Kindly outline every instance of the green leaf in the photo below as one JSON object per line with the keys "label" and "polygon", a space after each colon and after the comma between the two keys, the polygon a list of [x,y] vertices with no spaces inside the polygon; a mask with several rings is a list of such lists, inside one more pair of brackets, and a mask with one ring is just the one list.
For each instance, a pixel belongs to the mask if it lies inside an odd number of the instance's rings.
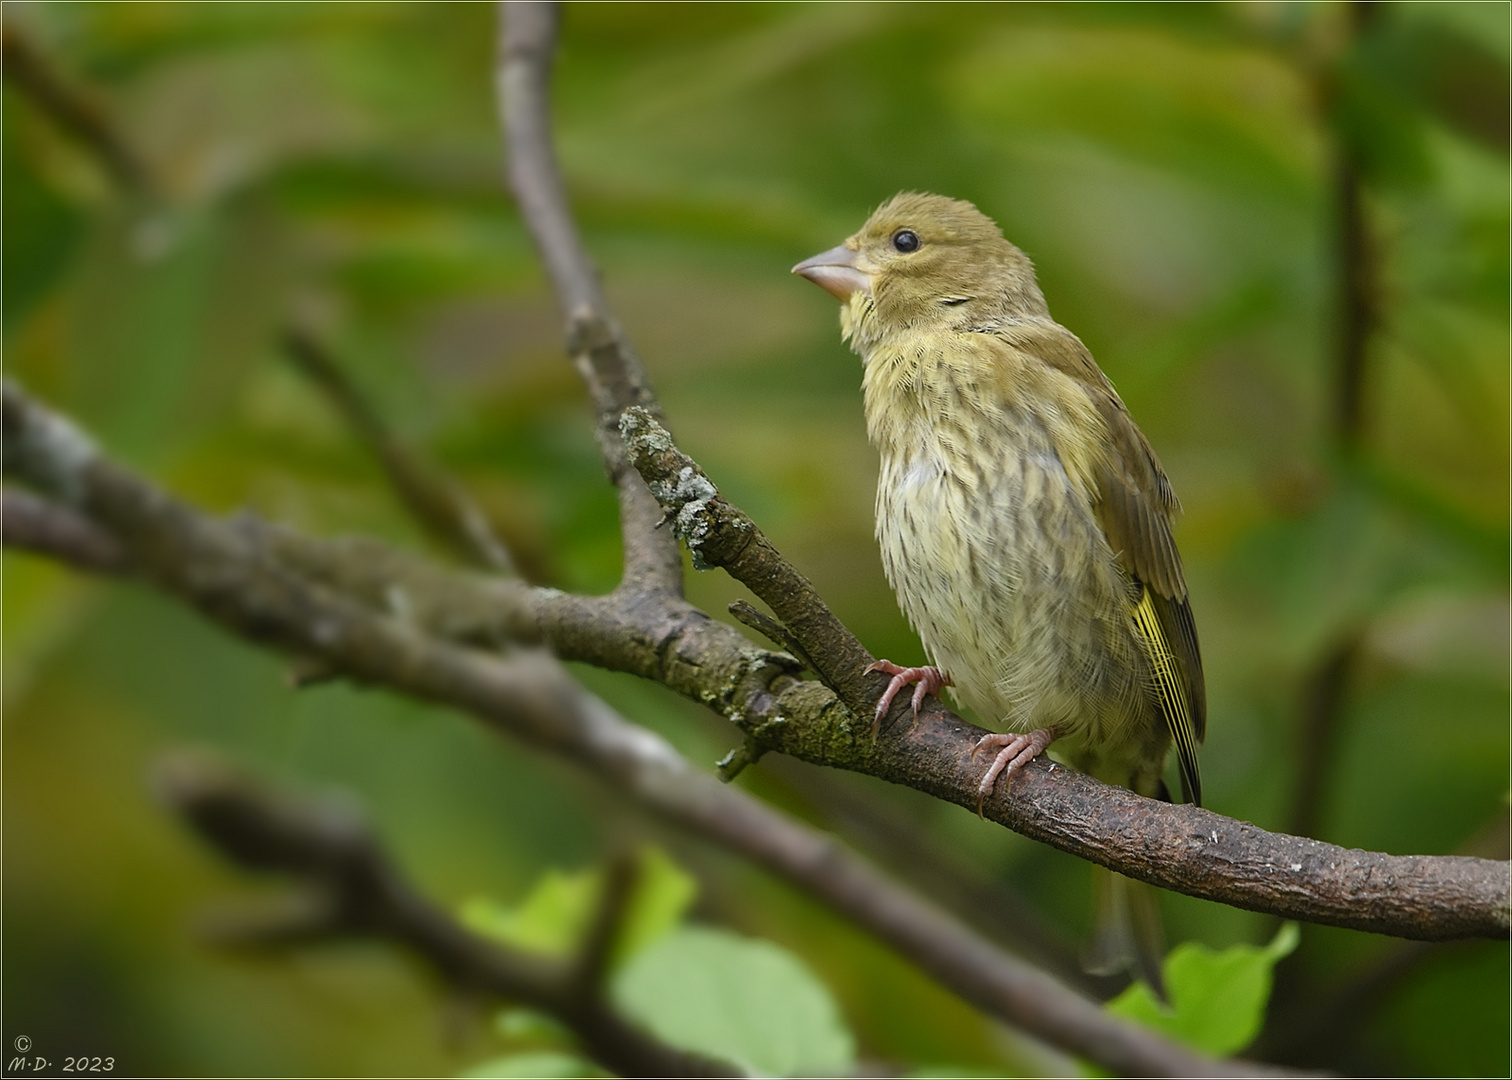
{"label": "green leaf", "polygon": [[850,1071],[855,1061],[855,1043],[826,987],[792,953],[770,942],[750,939],[722,930],[688,927],[669,933],[637,955],[612,981],[612,996],[619,1009],[666,1042],[690,1051],[706,1054],[765,1075],[824,1074]]}
{"label": "green leaf", "polygon": [[646,846],[638,854],[639,876],[635,894],[630,902],[614,953],[614,966],[618,967],[645,948],[677,927],[698,895],[697,880],[684,871],[667,855],[658,848]]}
{"label": "green leaf", "polygon": [[[508,945],[560,955],[569,954],[588,929],[604,885],[603,870],[596,868],[573,873],[556,870],[546,872],[520,904],[512,907],[487,898],[474,898],[462,906],[461,919],[470,929]],[[676,927],[697,895],[697,881],[678,867],[672,859],[655,847],[647,846],[638,853],[638,881],[626,913],[612,963],[617,967],[647,945]]]}
{"label": "green leaf", "polygon": [[565,955],[579,942],[589,923],[602,885],[603,873],[595,868],[574,873],[552,870],[544,874],[519,906],[511,907],[486,898],[476,898],[464,904],[461,914],[462,922],[474,931],[509,945],[536,951]]}
{"label": "green leaf", "polygon": [[473,1080],[477,1078],[539,1078],[543,1080],[555,1080],[559,1078],[595,1078],[612,1076],[577,1055],[546,1051],[503,1055],[479,1064],[459,1073],[458,1077]]}
{"label": "green leaf", "polygon": [[1301,937],[1296,923],[1285,923],[1268,946],[1236,945],[1220,952],[1198,943],[1184,943],[1172,951],[1165,962],[1164,974],[1171,1005],[1161,1005],[1143,981],[1134,984],[1106,1006],[1111,1013],[1135,1021],[1213,1055],[1228,1055],[1241,1050],[1254,1039],[1260,1028],[1271,989],[1274,965],[1295,949]]}
{"label": "green leaf", "polygon": [[552,1044],[569,1044],[574,1037],[570,1030],[554,1018],[537,1010],[523,1007],[508,1007],[497,1013],[494,1019],[494,1029],[501,1037],[512,1042],[528,1042]]}

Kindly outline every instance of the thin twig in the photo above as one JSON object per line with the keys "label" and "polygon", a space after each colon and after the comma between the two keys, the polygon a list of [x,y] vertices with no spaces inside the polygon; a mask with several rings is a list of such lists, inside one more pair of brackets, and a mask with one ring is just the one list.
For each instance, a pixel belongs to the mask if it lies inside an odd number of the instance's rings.
{"label": "thin twig", "polygon": [[461,489],[419,459],[412,449],[396,438],[341,365],[311,333],[299,328],[288,328],[280,336],[287,356],[329,399],[374,458],[380,463],[393,489],[418,522],[437,539],[469,561],[505,573],[514,573],[514,566],[506,548],[479,507]]}
{"label": "thin twig", "polygon": [[624,332],[613,319],[593,265],[571,216],[551,136],[549,93],[550,72],[560,14],[557,3],[517,2],[502,4],[497,87],[507,144],[509,184],[556,293],[567,327],[568,350],[586,382],[598,413],[597,438],[610,478],[619,491],[624,557],[623,590],[681,595],[683,566],[675,539],[659,528],[660,512],[637,472],[626,461],[617,424],[620,411],[636,404],[660,416],[660,408],[644,368]]}
{"label": "thin twig", "polygon": [[16,28],[13,19],[7,18],[0,32],[3,43],[3,76],[25,94],[62,129],[78,140],[105,169],[115,183],[128,192],[151,195],[154,189],[151,173],[144,162],[121,136],[92,98],[62,78],[26,34]]}
{"label": "thin twig", "polygon": [[[407,884],[361,815],[348,802],[303,802],[273,793],[218,762],[197,754],[173,756],[160,763],[157,775],[159,793],[190,825],[224,854],[248,868],[292,874],[325,901],[300,907],[282,933],[273,925],[264,928],[263,943],[302,943],[317,938],[358,935],[389,939],[418,953],[457,989],[489,993],[536,1008],[560,1021],[579,1038],[588,1056],[621,1076],[742,1076],[732,1066],[668,1046],[620,1017],[607,1003],[603,988],[604,966],[592,954],[564,964],[474,936]],[[590,939],[584,953],[598,949],[598,942]]]}
{"label": "thin twig", "polygon": [[793,634],[788,629],[775,619],[743,600],[736,600],[728,605],[728,610],[738,621],[766,637],[774,644],[790,653],[809,670],[814,670],[813,665]]}
{"label": "thin twig", "polygon": [[[779,553],[750,518],[723,498],[698,464],[680,452],[669,433],[649,411],[634,406],[623,413],[619,425],[635,467],[640,471],[678,536],[686,542],[695,566],[719,566],[748,587],[774,611],[822,680],[856,716],[869,716],[875,701],[887,684],[887,676],[867,671],[875,660],[831,610],[808,580]],[[893,710],[899,716],[908,708],[902,701]]]}
{"label": "thin twig", "polygon": [[[1339,112],[1342,59],[1337,57],[1320,77],[1320,95],[1333,136],[1333,186],[1337,298],[1336,331],[1337,362],[1335,412],[1335,432],[1339,447],[1348,453],[1361,449],[1366,421],[1369,351],[1381,321],[1376,247],[1367,215],[1364,164]],[[1354,0],[1344,7],[1350,33],[1344,48],[1351,48],[1378,16],[1377,4],[1364,0]]]}
{"label": "thin twig", "polygon": [[1305,683],[1295,755],[1297,774],[1288,820],[1288,831],[1297,836],[1316,836],[1320,821],[1326,784],[1331,774],[1347,704],[1349,686],[1363,640],[1359,631],[1353,631],[1331,648]]}
{"label": "thin twig", "polygon": [[581,944],[572,971],[573,980],[587,996],[603,985],[622,935],[640,877],[638,861],[631,856],[623,854],[611,860],[593,918]]}

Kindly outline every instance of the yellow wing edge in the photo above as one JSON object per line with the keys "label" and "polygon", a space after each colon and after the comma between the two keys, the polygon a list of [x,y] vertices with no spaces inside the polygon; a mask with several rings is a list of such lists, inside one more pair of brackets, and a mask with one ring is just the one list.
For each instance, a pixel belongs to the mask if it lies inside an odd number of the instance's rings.
{"label": "yellow wing edge", "polygon": [[1180,671],[1153,605],[1149,589],[1141,583],[1141,597],[1133,612],[1133,620],[1142,637],[1154,676],[1155,689],[1160,708],[1168,724],[1177,750],[1184,798],[1195,805],[1201,806],[1201,787],[1195,730]]}

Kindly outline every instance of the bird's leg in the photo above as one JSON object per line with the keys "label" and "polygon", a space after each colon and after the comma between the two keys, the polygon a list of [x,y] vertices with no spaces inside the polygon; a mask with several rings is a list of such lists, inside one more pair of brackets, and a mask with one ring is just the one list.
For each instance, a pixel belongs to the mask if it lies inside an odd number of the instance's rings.
{"label": "bird's leg", "polygon": [[889,710],[896,694],[910,684],[917,684],[913,693],[911,703],[915,721],[926,696],[932,694],[938,697],[939,690],[954,683],[937,667],[901,667],[885,659],[877,661],[866,669],[867,673],[879,671],[894,677],[878,700],[874,716],[874,730],[879,726]]}
{"label": "bird's leg", "polygon": [[1018,769],[1048,748],[1058,735],[1054,728],[1041,728],[1028,733],[989,733],[977,742],[971,753],[972,760],[985,746],[999,751],[979,783],[977,810],[981,817],[985,798],[992,790],[1000,774],[1004,774],[1005,791],[1009,788],[1013,775]]}

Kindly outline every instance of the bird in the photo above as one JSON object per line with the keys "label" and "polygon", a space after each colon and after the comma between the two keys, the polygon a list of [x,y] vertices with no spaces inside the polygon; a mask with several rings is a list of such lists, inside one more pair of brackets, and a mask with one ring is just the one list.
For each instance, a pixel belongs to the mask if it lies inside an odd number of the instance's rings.
{"label": "bird", "polygon": [[[1182,564],[1171,530],[1181,507],[1154,450],[1082,340],[1052,318],[1029,257],[971,202],[905,190],[885,202],[843,243],[792,268],[840,300],[842,337],[861,358],[865,428],[880,457],[875,528],[886,575],[929,660],[928,666],[901,666],[884,659],[871,666],[893,677],[876,704],[876,724],[910,684],[915,721],[925,698],[947,688],[991,730],[971,752],[993,752],[978,786],[977,812],[1000,778],[1006,791],[1019,768],[1052,746],[1064,762],[1105,782],[1170,802],[1162,773],[1174,745],[1184,799],[1202,804],[1197,748],[1205,736],[1206,702],[1202,662]],[[1096,929],[1083,964],[1095,972],[1129,971],[1160,994],[1162,949],[1156,893],[1149,887],[1096,866]]]}

